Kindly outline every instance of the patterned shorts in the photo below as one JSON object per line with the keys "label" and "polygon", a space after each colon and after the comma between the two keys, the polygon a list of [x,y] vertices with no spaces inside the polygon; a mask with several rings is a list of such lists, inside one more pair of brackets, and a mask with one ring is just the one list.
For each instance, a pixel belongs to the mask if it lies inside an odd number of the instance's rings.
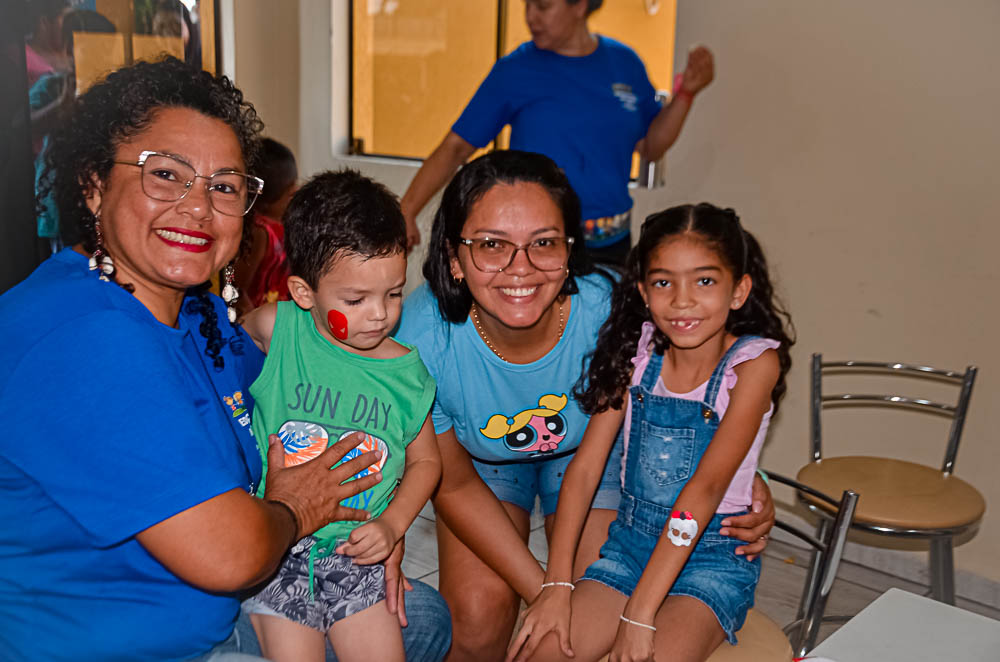
{"label": "patterned shorts", "polygon": [[243,609],[249,613],[276,615],[326,633],[332,625],[385,599],[385,569],[383,564],[353,565],[351,557],[334,553],[328,556],[317,557],[314,562],[314,589],[311,596],[309,582],[309,562],[310,550],[318,541],[310,536],[300,540],[287,554],[276,575],[258,594],[244,602]]}

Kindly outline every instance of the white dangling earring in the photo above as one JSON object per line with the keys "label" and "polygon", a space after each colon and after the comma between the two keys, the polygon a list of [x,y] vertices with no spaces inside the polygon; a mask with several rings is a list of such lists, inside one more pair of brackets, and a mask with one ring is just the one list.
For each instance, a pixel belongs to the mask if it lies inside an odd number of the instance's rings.
{"label": "white dangling earring", "polygon": [[230,323],[235,323],[237,318],[237,313],[234,305],[239,298],[239,293],[234,284],[234,267],[232,262],[225,266],[223,273],[224,277],[224,286],[222,290],[222,297],[227,306],[227,315]]}
{"label": "white dangling earring", "polygon": [[99,280],[109,282],[109,277],[114,271],[114,267],[112,259],[106,253],[103,246],[103,236],[100,223],[100,212],[95,213],[96,247],[88,262],[90,271],[100,271],[99,276]]}

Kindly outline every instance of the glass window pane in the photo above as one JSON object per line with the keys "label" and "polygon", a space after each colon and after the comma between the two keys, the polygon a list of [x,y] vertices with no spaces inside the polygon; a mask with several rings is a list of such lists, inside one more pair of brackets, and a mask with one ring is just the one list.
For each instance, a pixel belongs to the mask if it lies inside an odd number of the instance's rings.
{"label": "glass window pane", "polygon": [[495,2],[460,0],[353,0],[352,107],[352,132],[356,152],[418,158],[425,158],[441,141],[495,61],[497,36],[497,6]]}

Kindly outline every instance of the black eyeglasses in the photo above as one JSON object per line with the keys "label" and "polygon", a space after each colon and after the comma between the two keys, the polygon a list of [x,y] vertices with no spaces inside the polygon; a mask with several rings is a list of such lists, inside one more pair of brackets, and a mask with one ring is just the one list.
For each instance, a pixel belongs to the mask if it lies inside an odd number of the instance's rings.
{"label": "black eyeglasses", "polygon": [[539,238],[527,244],[519,245],[505,240],[486,237],[480,238],[460,238],[461,243],[469,248],[474,267],[483,272],[490,273],[500,272],[509,267],[519,250],[524,250],[528,260],[533,267],[541,271],[557,271],[566,268],[571,247],[574,242],[574,237],[547,237]]}
{"label": "black eyeglasses", "polygon": [[175,156],[148,150],[141,152],[136,162],[117,161],[113,163],[141,168],[141,183],[143,191],[150,198],[161,201],[170,202],[181,200],[189,193],[197,178],[207,179],[206,188],[211,205],[219,213],[230,216],[243,216],[249,211],[257,197],[262,192],[264,183],[262,179],[234,170],[222,170],[210,175],[201,175],[189,164]]}

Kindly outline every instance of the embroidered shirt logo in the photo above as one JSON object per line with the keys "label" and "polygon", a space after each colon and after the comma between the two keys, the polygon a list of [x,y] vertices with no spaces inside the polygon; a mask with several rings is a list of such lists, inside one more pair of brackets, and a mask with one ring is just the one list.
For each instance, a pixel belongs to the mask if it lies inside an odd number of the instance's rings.
{"label": "embroidered shirt logo", "polygon": [[250,416],[247,412],[241,391],[236,391],[230,396],[224,396],[223,399],[226,404],[232,411],[232,417],[237,419],[241,426],[246,427],[250,424]]}

